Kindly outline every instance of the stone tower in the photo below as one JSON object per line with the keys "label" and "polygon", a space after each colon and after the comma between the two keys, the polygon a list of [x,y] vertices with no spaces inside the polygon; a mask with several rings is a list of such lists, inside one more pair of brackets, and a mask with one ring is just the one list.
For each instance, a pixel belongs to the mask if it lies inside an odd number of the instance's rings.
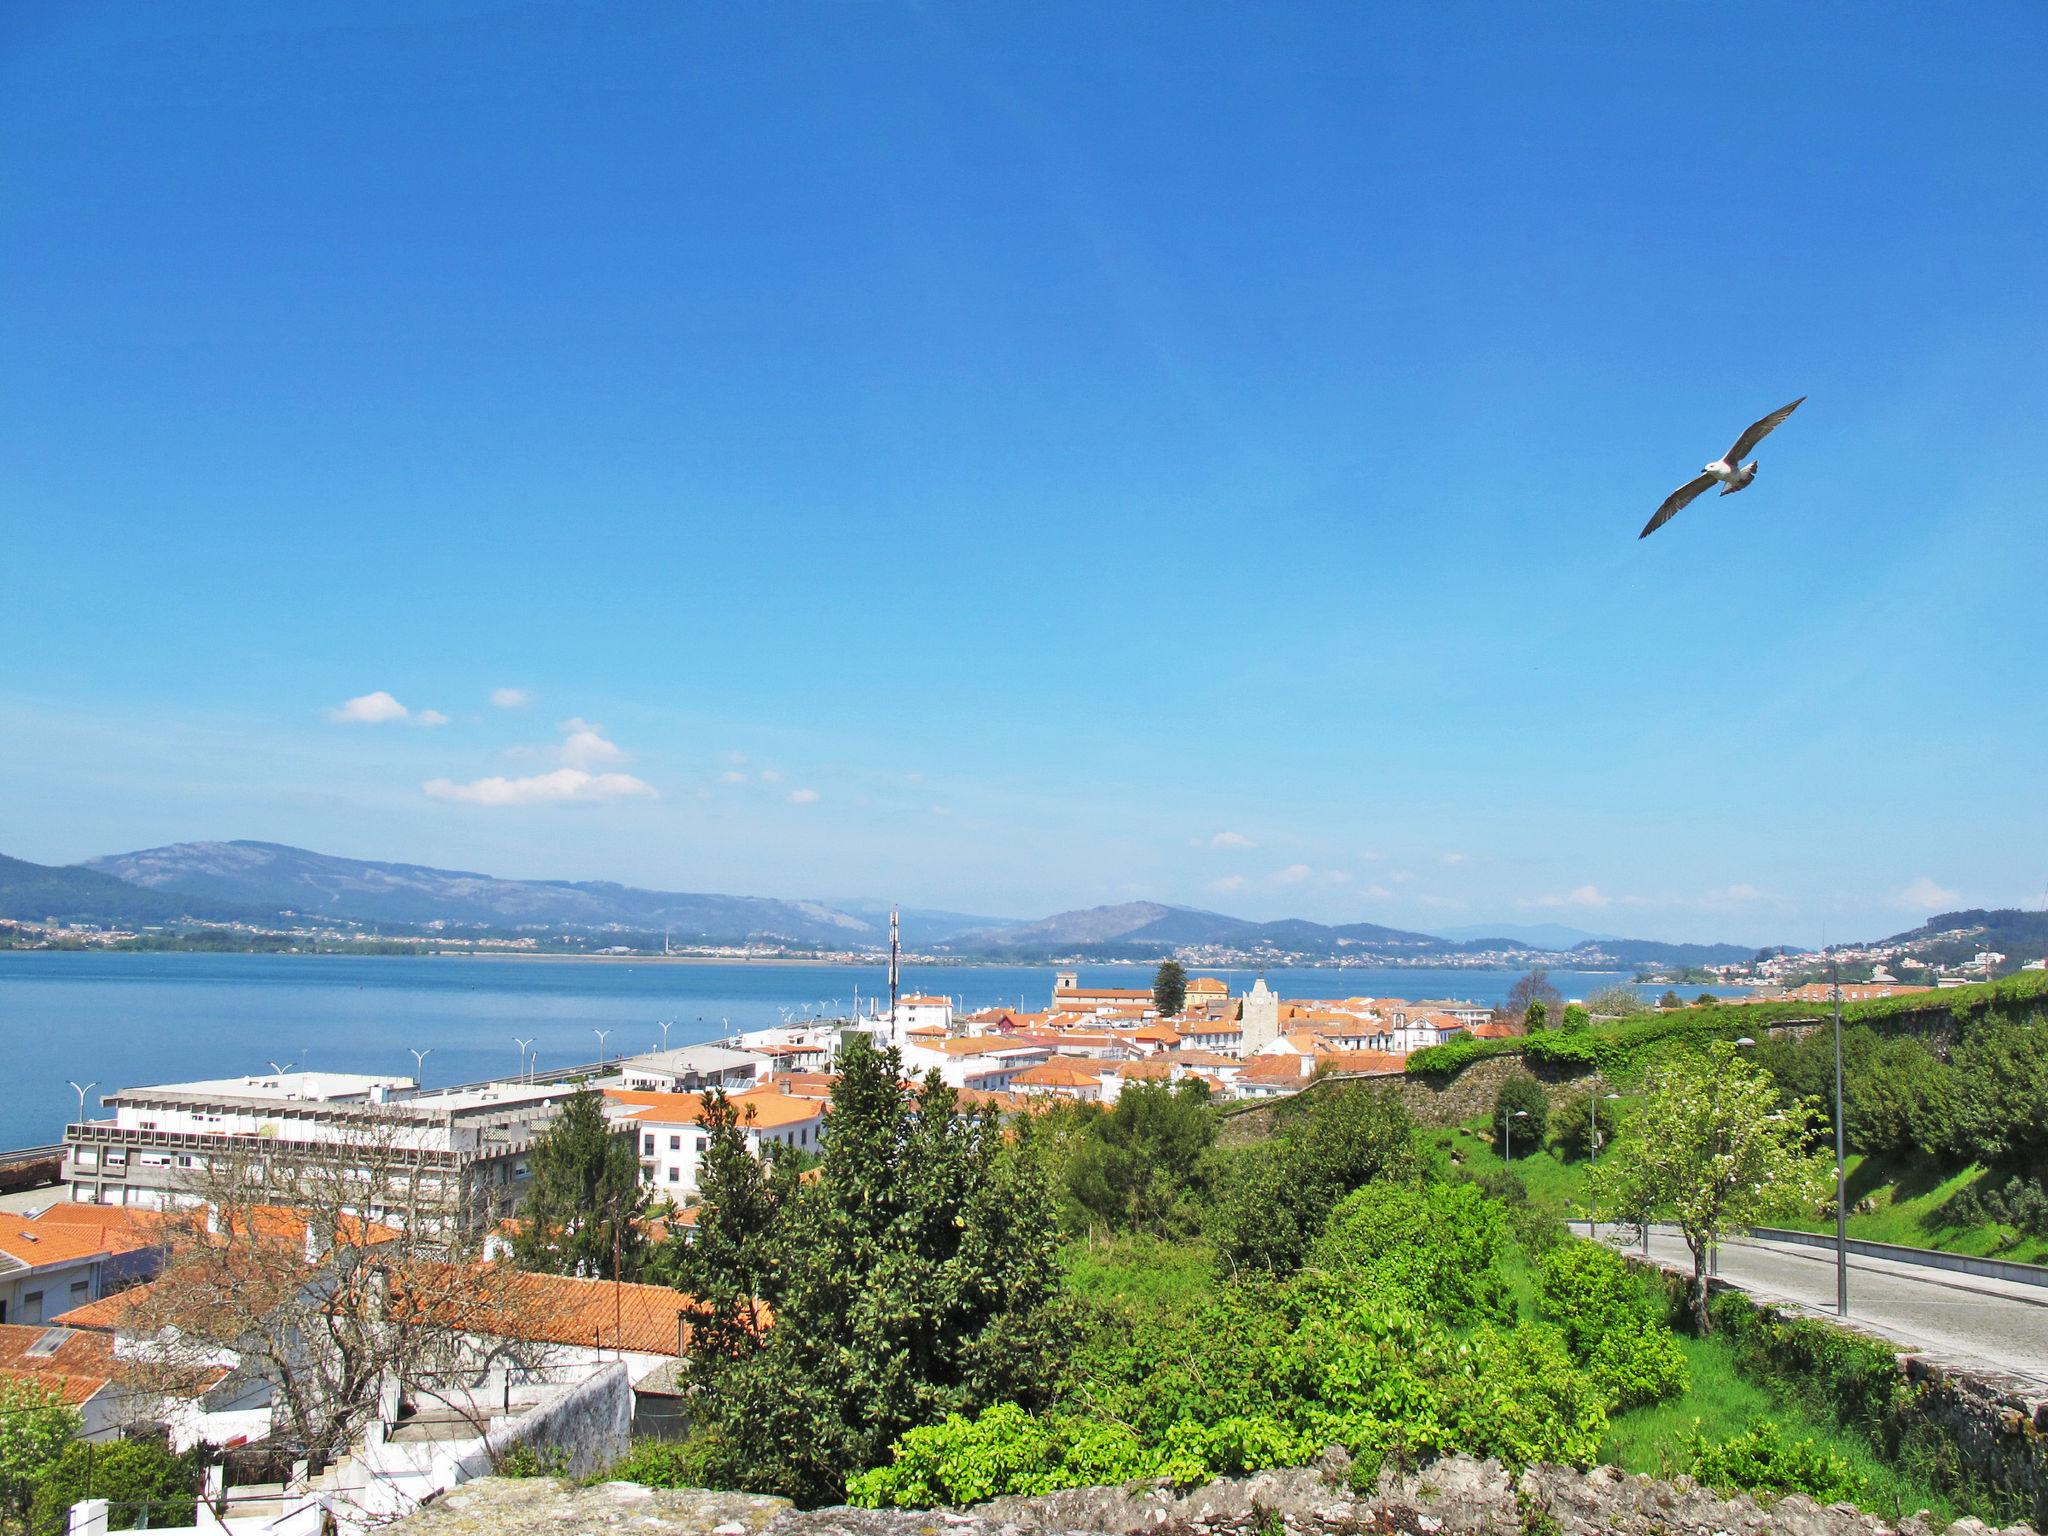
{"label": "stone tower", "polygon": [[1279,999],[1261,976],[1243,999],[1241,1022],[1242,1027],[1241,1046],[1244,1057],[1248,1059],[1279,1036]]}

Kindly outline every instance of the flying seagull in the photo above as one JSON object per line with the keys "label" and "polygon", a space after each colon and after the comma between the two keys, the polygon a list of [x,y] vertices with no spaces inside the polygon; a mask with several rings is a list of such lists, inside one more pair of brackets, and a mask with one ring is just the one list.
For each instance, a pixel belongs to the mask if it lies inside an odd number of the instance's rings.
{"label": "flying seagull", "polygon": [[1790,416],[1807,397],[1802,397],[1765,416],[1746,429],[1723,458],[1705,465],[1701,474],[1671,494],[1644,527],[1638,538],[1645,538],[1668,522],[1679,511],[1717,482],[1721,483],[1721,495],[1742,491],[1755,479],[1758,466],[1756,460],[1744,465],[1741,461],[1761,440]]}

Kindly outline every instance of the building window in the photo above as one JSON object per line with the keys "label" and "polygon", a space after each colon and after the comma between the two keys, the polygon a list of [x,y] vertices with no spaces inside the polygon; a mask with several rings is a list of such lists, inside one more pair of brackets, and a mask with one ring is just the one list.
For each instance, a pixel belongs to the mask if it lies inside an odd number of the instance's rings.
{"label": "building window", "polygon": [[681,1138],[679,1134],[670,1136],[669,1141],[670,1151],[676,1151],[681,1149]]}
{"label": "building window", "polygon": [[673,1183],[679,1182],[679,1169],[671,1165],[667,1171],[667,1178],[668,1182]]}
{"label": "building window", "polygon": [[700,1155],[708,1150],[708,1138],[702,1137],[697,1137],[695,1143],[695,1149]]}
{"label": "building window", "polygon": [[643,1155],[652,1156],[656,1153],[656,1137],[652,1134],[647,1134],[644,1138]]}
{"label": "building window", "polygon": [[91,1286],[88,1281],[81,1280],[71,1283],[69,1288],[71,1296],[75,1300],[85,1298]]}

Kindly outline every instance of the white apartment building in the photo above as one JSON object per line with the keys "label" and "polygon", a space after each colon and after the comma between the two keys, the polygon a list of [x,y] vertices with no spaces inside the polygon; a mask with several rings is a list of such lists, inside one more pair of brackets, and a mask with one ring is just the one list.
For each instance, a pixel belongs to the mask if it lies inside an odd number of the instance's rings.
{"label": "white apartment building", "polygon": [[[702,1124],[703,1095],[619,1089],[605,1090],[612,1120],[634,1137],[643,1181],[655,1195],[681,1203],[697,1194],[702,1159],[710,1140]],[[809,1153],[821,1150],[828,1104],[821,1099],[795,1097],[772,1087],[732,1094],[730,1102],[740,1111],[749,1152],[761,1157],[765,1145],[780,1144]]]}
{"label": "white apartment building", "polygon": [[936,1067],[943,1082],[956,1089],[1007,1091],[1013,1079],[1025,1070],[1049,1060],[1053,1053],[1051,1047],[998,1034],[908,1041],[902,1049],[905,1075],[920,1079]]}
{"label": "white apartment building", "polygon": [[[294,1072],[124,1089],[101,1098],[113,1119],[79,1122],[66,1128],[63,1178],[73,1201],[161,1208],[186,1202],[192,1182],[216,1157],[246,1157],[254,1150],[282,1164],[334,1158],[336,1147],[373,1142],[405,1150],[420,1191],[437,1201],[440,1212],[485,1221],[511,1213],[528,1177],[526,1157],[533,1138],[577,1088],[565,1083],[508,1083],[422,1094],[409,1078],[336,1073]],[[365,1215],[388,1218],[402,1213],[373,1206]]]}

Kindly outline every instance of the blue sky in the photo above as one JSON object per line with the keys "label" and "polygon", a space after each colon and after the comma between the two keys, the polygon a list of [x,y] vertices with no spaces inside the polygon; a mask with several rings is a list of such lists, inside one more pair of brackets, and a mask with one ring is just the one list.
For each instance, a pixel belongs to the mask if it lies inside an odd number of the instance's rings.
{"label": "blue sky", "polygon": [[[1936,906],[2048,900],[2048,743],[2039,655],[2048,135],[2037,107],[2048,25],[2041,8],[892,5],[68,4],[10,5],[0,31],[0,850],[48,862],[196,837],[250,837],[497,872],[773,894],[861,894],[1018,916],[1141,896],[1238,912],[1417,925],[1560,920],[1603,931],[1758,942],[1894,932]],[[1636,541],[1648,512],[1754,417],[1802,393],[1810,403],[1761,448],[1757,486]]]}

